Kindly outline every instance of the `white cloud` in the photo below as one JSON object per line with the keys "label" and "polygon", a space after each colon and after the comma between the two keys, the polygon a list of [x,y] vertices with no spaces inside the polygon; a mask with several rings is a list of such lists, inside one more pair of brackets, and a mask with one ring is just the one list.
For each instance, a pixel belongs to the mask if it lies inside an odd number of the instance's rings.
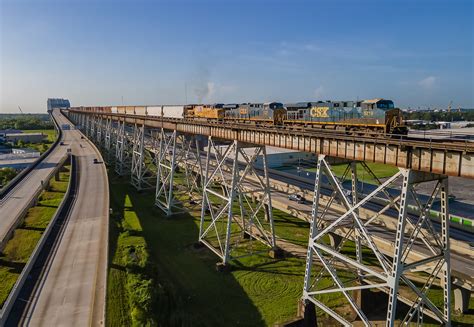
{"label": "white cloud", "polygon": [[303,49],[304,49],[311,52],[316,52],[322,49],[318,46],[314,44],[310,43],[303,45]]}
{"label": "white cloud", "polygon": [[324,94],[324,88],[323,86],[319,86],[319,87],[315,89],[313,93],[316,99],[321,99]]}
{"label": "white cloud", "polygon": [[423,79],[418,82],[418,85],[427,90],[433,89],[433,87],[435,87],[438,81],[438,78],[434,76],[429,76]]}

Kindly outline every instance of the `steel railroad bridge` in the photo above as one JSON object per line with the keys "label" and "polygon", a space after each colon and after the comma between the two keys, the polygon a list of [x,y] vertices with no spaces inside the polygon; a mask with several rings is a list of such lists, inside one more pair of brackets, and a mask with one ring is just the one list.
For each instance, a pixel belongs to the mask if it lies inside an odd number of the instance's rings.
{"label": "steel railroad bridge", "polygon": [[[367,292],[381,290],[388,294],[386,313],[387,326],[412,323],[421,325],[427,316],[445,325],[451,324],[451,273],[449,232],[448,175],[474,179],[474,143],[467,140],[420,140],[408,138],[354,136],[317,129],[299,129],[241,124],[226,124],[214,122],[95,112],[70,109],[67,113],[69,118],[102,149],[105,159],[113,166],[118,174],[131,176],[131,184],[139,190],[155,189],[155,204],[169,216],[183,209],[173,195],[173,177],[178,166],[184,167],[189,194],[194,192],[200,195],[201,213],[199,240],[221,258],[222,267],[242,255],[253,255],[255,249],[246,254],[234,251],[237,243],[252,240],[260,241],[264,249],[274,255],[279,253],[273,225],[272,206],[265,145],[315,153],[318,157],[304,283],[302,287],[302,299],[305,320],[315,319],[315,307],[327,313],[343,325],[350,326],[352,321],[343,312],[324,303],[325,295],[336,294],[345,299],[347,305],[364,325],[371,325],[367,312]],[[367,166],[368,171],[379,184],[371,194],[359,194],[356,162],[375,162],[399,167],[399,172],[384,181],[379,181]],[[382,249],[369,231],[390,207],[398,211],[396,227],[390,249]],[[388,201],[387,205],[371,215],[363,212],[363,205],[381,196]],[[465,309],[470,297],[470,289],[455,288],[456,307]],[[435,201],[440,201],[440,229],[435,229],[429,217],[430,209]],[[427,294],[436,286],[440,286],[443,296],[443,303],[441,307],[435,305]],[[429,183],[432,193],[428,200],[421,200],[415,188],[422,183]],[[331,166],[336,161],[348,163],[343,178],[336,177]],[[400,301],[408,304],[405,317],[394,317]],[[332,188],[332,195],[328,198],[321,194],[323,179]],[[346,210],[335,215],[330,209],[334,202],[341,204]],[[418,208],[419,215],[414,219],[409,218],[407,211],[410,206]],[[263,158],[263,173],[256,171],[255,164],[257,157]],[[350,179],[352,187],[349,193],[341,186],[345,178]],[[353,242],[354,254],[348,254],[345,247],[349,242]],[[322,277],[331,279],[332,285],[322,287]],[[389,193],[388,188],[400,190],[398,194]],[[416,276],[417,272],[423,272],[422,282]],[[423,256],[413,256],[414,249]],[[249,191],[249,179],[254,184]],[[152,162],[156,170],[148,168]]]}

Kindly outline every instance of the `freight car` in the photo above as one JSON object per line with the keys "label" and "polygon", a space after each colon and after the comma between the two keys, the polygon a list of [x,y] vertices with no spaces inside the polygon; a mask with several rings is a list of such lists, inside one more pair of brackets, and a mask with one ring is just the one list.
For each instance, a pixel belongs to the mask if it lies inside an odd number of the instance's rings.
{"label": "freight car", "polygon": [[230,104],[196,105],[175,106],[171,105],[153,106],[128,106],[106,107],[80,107],[79,110],[109,112],[122,114],[185,119],[207,121],[215,121],[229,123],[242,123],[255,125],[276,126],[332,130],[340,131],[352,135],[364,135],[389,134],[406,135],[408,130],[403,122],[401,111],[394,106],[393,101],[384,99],[373,99],[362,101],[332,101],[302,102],[284,105],[278,102]]}

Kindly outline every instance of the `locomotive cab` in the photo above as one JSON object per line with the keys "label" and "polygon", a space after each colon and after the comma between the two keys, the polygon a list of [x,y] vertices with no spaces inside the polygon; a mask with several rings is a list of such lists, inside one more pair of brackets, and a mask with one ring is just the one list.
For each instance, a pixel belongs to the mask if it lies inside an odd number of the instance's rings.
{"label": "locomotive cab", "polygon": [[270,119],[272,120],[274,125],[283,125],[285,119],[286,119],[287,115],[287,111],[283,104],[278,102],[272,102],[270,103],[264,103],[263,108],[262,114],[265,119]]}
{"label": "locomotive cab", "polygon": [[405,135],[409,132],[403,122],[401,110],[395,107],[392,100],[382,99],[374,99],[372,100],[367,100],[362,102],[361,107],[363,116],[368,118],[369,117],[376,118],[376,123],[380,125],[383,121],[384,127],[384,132],[387,134],[394,134]]}
{"label": "locomotive cab", "polygon": [[385,133],[388,134],[407,135],[408,133],[408,128],[404,125],[402,113],[400,109],[396,108],[397,109],[393,109],[386,111],[385,118]]}

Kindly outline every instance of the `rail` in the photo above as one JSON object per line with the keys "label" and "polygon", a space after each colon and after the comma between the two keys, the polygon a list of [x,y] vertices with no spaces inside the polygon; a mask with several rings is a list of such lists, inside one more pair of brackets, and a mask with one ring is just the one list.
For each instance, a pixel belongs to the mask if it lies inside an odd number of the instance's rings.
{"label": "rail", "polygon": [[31,271],[47,240],[59,217],[66,214],[69,210],[72,204],[71,200],[74,195],[78,185],[78,173],[77,160],[75,156],[70,156],[71,164],[71,172],[66,192],[57,210],[37,244],[16,282],[7,299],[0,310],[0,326],[4,326],[17,299],[26,281],[29,277]]}
{"label": "rail", "polygon": [[[114,117],[118,120],[135,120],[150,121],[163,124],[181,124],[223,128],[228,126],[232,130],[240,130],[260,132],[270,132],[278,134],[285,135],[331,138],[335,140],[342,140],[359,141],[376,144],[387,144],[445,150],[450,150],[470,152],[474,152],[474,140],[454,138],[439,138],[426,136],[423,140],[409,135],[389,134],[379,134],[357,135],[352,132],[351,133],[319,128],[313,128],[302,126],[286,126],[258,124],[230,123],[215,121],[195,120],[189,119],[152,116],[134,115],[113,113],[91,112],[87,112],[79,110],[69,110],[69,112],[107,117]],[[162,127],[169,129],[165,126]],[[155,127],[161,127],[157,125]]]}
{"label": "rail", "polygon": [[62,137],[62,131],[59,125],[54,118],[55,117],[51,114],[52,119],[56,129],[58,133],[58,136],[51,147],[46,151],[31,165],[27,168],[24,169],[14,178],[6,185],[0,189],[0,207],[3,203],[3,201],[6,196],[34,169],[54,150],[59,143]]}

